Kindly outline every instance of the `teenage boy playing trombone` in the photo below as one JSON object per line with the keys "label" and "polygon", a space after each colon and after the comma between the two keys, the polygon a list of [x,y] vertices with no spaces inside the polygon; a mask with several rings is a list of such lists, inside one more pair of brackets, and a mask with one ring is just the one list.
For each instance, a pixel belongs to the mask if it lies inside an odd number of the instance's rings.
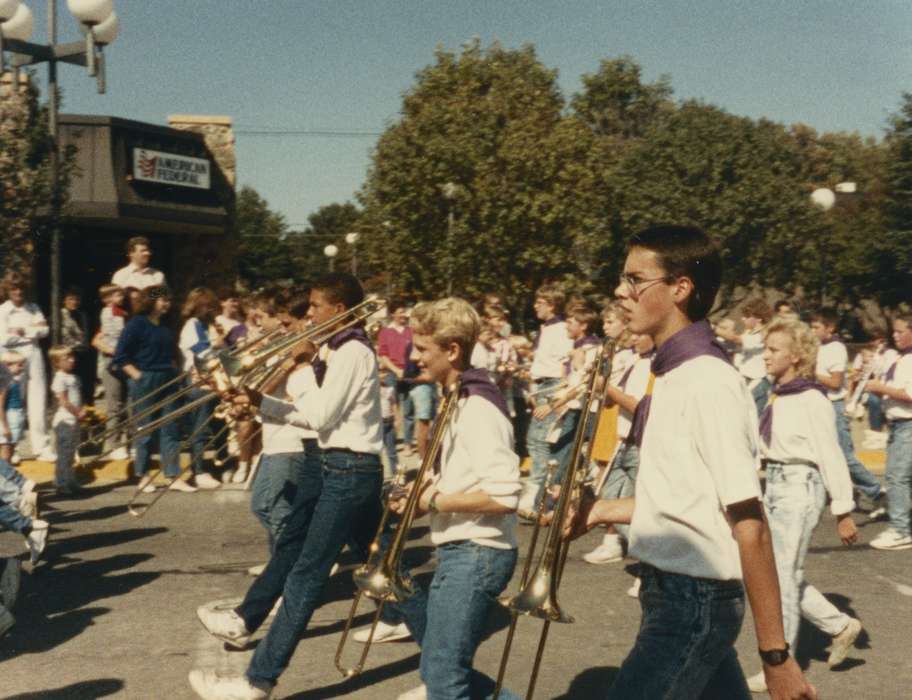
{"label": "teenage boy playing trombone", "polygon": [[[515,512],[521,487],[517,456],[513,450],[512,424],[504,396],[485,370],[471,368],[468,361],[480,330],[480,318],[472,306],[462,299],[448,298],[415,306],[412,316],[413,340],[423,378],[440,384],[445,390],[459,380],[460,391],[452,419],[443,431],[438,460],[431,478],[424,482],[418,506],[419,513],[430,512],[431,540],[436,546],[438,566],[428,590],[421,589],[402,604],[388,604],[401,614],[422,651],[420,665],[422,685],[399,696],[399,700],[462,700],[489,695],[494,683],[472,669],[473,659],[497,599],[509,583],[517,560],[516,519]],[[392,504],[393,511],[402,512],[405,499]]]}
{"label": "teenage boy playing trombone", "polygon": [[[254,582],[240,606],[234,610],[200,612],[200,620],[211,634],[237,647],[245,646],[251,634],[259,628],[280,596],[283,600],[265,638],[260,641],[245,675],[222,677],[212,671],[194,670],[189,674],[190,685],[205,700],[261,700],[269,697],[278,678],[288,666],[300,638],[319,603],[335,560],[345,544],[354,545],[364,557],[380,520],[382,425],[377,358],[361,323],[339,331],[323,343],[312,365],[319,387],[294,405],[246,389],[250,402],[264,413],[317,432],[322,470],[322,485],[299,484],[292,521],[286,524],[265,571]],[[313,284],[308,315],[316,325],[339,318],[339,328],[347,321],[342,315],[362,302],[365,294],[356,277],[343,273],[329,273]]]}
{"label": "teenage boy playing trombone", "polygon": [[631,332],[651,335],[658,349],[651,368],[654,380],[638,405],[631,434],[639,436],[640,460],[635,497],[606,500],[584,498],[567,531],[574,537],[601,523],[630,523],[630,555],[640,560],[642,619],[637,639],[606,696],[614,700],[723,698],[746,700],[750,695],[734,646],[743,620],[745,590],[750,601],[766,682],[773,700],[817,698],[790,654],[784,637],[782,608],[769,527],[764,518],[757,468],[758,436],[752,398],[744,382],[715,341],[707,319],[721,281],[721,259],[717,248],[701,230],[682,226],[656,226],[632,237],[617,292]]}

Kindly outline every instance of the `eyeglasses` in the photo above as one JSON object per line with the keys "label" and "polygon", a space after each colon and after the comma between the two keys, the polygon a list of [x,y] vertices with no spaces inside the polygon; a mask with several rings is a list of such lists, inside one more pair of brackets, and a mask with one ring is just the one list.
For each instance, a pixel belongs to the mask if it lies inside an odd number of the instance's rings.
{"label": "eyeglasses", "polygon": [[672,282],[675,278],[669,275],[650,279],[639,279],[636,275],[626,274],[620,274],[620,283],[626,286],[629,291],[629,294],[632,301],[638,301],[642,294],[651,287],[663,282]]}

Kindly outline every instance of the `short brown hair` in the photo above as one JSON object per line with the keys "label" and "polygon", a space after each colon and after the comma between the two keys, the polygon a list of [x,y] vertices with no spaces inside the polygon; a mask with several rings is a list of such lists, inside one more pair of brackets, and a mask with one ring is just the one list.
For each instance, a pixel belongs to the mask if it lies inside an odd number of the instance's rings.
{"label": "short brown hair", "polygon": [[742,317],[752,317],[760,319],[763,324],[769,323],[772,317],[772,311],[766,301],[759,297],[755,297],[746,301],[741,310]]}
{"label": "short brown hair", "polygon": [[596,332],[597,323],[599,319],[599,315],[587,304],[581,303],[576,303],[567,308],[566,315],[567,318],[572,318],[585,326],[587,335]]}
{"label": "short brown hair", "polygon": [[107,283],[100,286],[98,292],[99,298],[104,301],[117,292],[126,292],[121,286],[111,283]]}
{"label": "short brown hair", "polygon": [[172,295],[169,289],[166,285],[153,285],[139,291],[139,297],[135,307],[131,310],[134,315],[148,315],[154,308],[156,300],[160,298],[166,298],[170,299]]}
{"label": "short brown hair", "polygon": [[220,303],[218,298],[214,292],[208,288],[204,287],[196,287],[190,291],[186,299],[182,308],[182,318],[185,320],[192,318],[198,318],[203,321],[208,323],[214,321],[220,310]]}
{"label": "short brown hair", "polygon": [[143,236],[135,236],[127,240],[126,246],[126,250],[127,254],[131,253],[137,246],[143,245],[151,249],[151,245],[149,239]]}
{"label": "short brown hair", "polygon": [[560,313],[563,309],[566,298],[565,294],[557,285],[551,284],[544,284],[537,289],[535,293],[535,299],[539,298],[543,299],[552,306],[555,313]]}
{"label": "short brown hair", "polygon": [[27,278],[19,272],[11,271],[6,274],[0,283],[0,288],[4,295],[8,295],[10,290],[15,289],[27,290],[29,286]]}

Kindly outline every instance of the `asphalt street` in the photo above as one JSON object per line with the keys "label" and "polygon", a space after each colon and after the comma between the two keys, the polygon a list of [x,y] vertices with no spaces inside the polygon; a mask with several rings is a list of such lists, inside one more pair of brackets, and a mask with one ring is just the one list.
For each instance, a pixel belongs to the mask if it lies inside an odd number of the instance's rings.
{"label": "asphalt street", "polygon": [[[250,583],[246,568],[263,560],[266,552],[265,532],[249,512],[249,493],[234,491],[168,495],[141,520],[125,512],[132,486],[112,484],[94,486],[91,498],[61,501],[46,498],[43,513],[53,527],[44,560],[24,577],[16,610],[17,624],[0,642],[0,697],[12,700],[114,698],[183,700],[194,697],[186,680],[189,670],[196,667],[243,671],[253,650],[229,651],[205,632],[195,617],[196,606],[212,601],[240,598]],[[866,545],[884,525],[868,523],[857,513],[862,543],[848,550],[838,542],[833,516],[826,515],[817,530],[807,562],[807,578],[840,607],[861,619],[866,630],[842,667],[831,671],[826,665],[828,639],[807,625],[803,626],[796,655],[824,699],[901,700],[912,697],[912,666],[909,662],[909,634],[912,629],[912,551],[877,552]],[[560,593],[560,604],[577,619],[572,625],[552,625],[536,698],[594,699],[602,697],[635,637],[639,619],[639,603],[624,593],[633,580],[628,570],[633,561],[593,567],[580,559],[601,537],[595,532],[573,544]],[[418,648],[410,641],[374,646],[363,675],[345,682],[332,664],[340,631],[348,614],[353,591],[350,560],[343,553],[341,570],[332,578],[324,599],[277,690],[276,697],[310,700],[329,698],[391,698],[418,684]],[[508,686],[523,695],[542,623],[522,618],[508,675]],[[490,619],[491,635],[479,650],[475,666],[494,676],[505,638],[507,614],[498,614]],[[418,521],[408,552],[408,561],[425,573],[434,566],[425,521]],[[737,646],[746,673],[760,669],[749,614]],[[21,554],[22,538],[5,533],[0,539],[0,552]],[[523,525],[520,537],[527,543],[531,528]],[[359,623],[368,618],[368,608],[362,608]]]}

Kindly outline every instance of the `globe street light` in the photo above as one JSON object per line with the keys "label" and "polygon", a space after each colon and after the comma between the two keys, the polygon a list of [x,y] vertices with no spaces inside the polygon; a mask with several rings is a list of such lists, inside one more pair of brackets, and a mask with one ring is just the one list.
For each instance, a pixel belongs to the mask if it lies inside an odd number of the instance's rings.
{"label": "globe street light", "polygon": [[324,255],[328,258],[329,262],[329,268],[330,272],[334,272],[334,261],[339,251],[337,246],[333,244],[328,244],[323,248]]}
{"label": "globe street light", "polygon": [[[86,67],[90,76],[96,77],[97,91],[102,95],[105,91],[103,47],[115,40],[119,30],[119,22],[113,11],[113,0],[67,0],[68,9],[78,21],[86,40],[61,44],[57,42],[57,0],[47,0],[48,44],[37,44],[29,41],[33,28],[33,16],[27,5],[20,0],[0,0],[0,72],[4,71],[8,62],[13,70],[13,90],[19,90],[19,69],[25,66],[46,63],[48,67],[48,132],[54,147],[51,151],[49,160],[51,185],[50,217],[51,231],[51,324],[54,343],[60,341],[60,256],[61,237],[59,218],[62,198],[59,186],[58,115],[59,107],[58,98],[57,63],[62,62]],[[7,62],[6,52],[12,54]]]}
{"label": "globe street light", "polygon": [[356,245],[360,235],[358,232],[350,232],[345,235],[345,242],[352,247],[351,268],[351,274],[356,277],[357,274],[357,249]]}

